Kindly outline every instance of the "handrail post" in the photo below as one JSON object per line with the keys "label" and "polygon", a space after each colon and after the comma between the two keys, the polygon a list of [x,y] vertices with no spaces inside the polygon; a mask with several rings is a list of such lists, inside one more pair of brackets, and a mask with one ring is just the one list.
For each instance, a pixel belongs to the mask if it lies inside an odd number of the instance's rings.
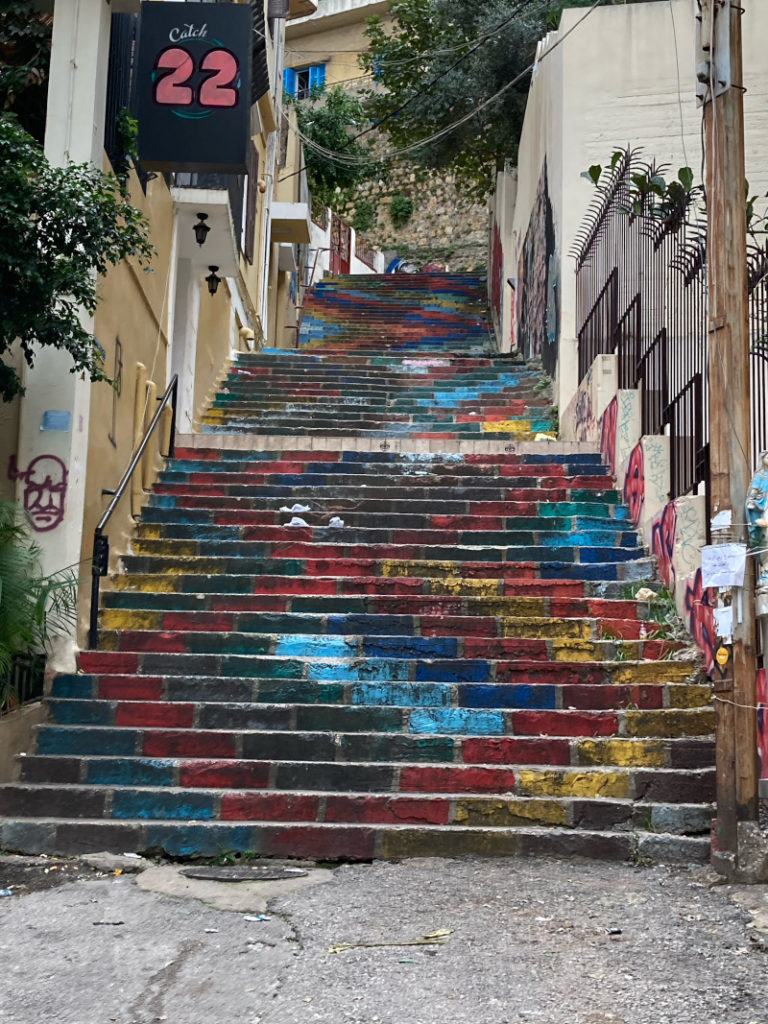
{"label": "handrail post", "polygon": [[89,649],[95,649],[98,643],[98,620],[100,589],[100,579],[107,574],[109,557],[109,540],[103,533],[101,527],[97,526],[94,532],[94,539],[92,563],[91,570],[92,576],[89,633]]}
{"label": "handrail post", "polygon": [[175,455],[176,426],[177,414],[178,382],[178,376],[174,375],[171,384],[171,406],[172,412],[170,430],[170,435],[168,451],[168,457],[172,459]]}

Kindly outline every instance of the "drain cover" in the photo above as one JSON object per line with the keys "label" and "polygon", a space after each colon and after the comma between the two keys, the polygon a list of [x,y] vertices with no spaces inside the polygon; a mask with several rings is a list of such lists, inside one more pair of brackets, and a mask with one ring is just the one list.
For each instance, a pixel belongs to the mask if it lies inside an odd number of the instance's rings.
{"label": "drain cover", "polygon": [[206,866],[183,868],[180,873],[185,877],[202,880],[225,882],[261,881],[282,880],[305,876],[309,873],[301,868],[284,867],[279,865],[255,866],[242,864],[229,866]]}

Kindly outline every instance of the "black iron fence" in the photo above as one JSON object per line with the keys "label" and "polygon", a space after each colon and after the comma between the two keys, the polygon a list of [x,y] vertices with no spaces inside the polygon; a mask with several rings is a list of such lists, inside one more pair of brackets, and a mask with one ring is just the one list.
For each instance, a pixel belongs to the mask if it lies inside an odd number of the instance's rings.
{"label": "black iron fence", "polygon": [[[671,498],[692,492],[708,477],[708,408],[706,238],[702,215],[690,210],[686,217],[663,219],[653,214],[632,214],[632,174],[648,174],[650,168],[629,151],[620,159],[601,186],[582,227],[573,252],[577,271],[577,317],[579,380],[583,379],[598,354],[616,354],[620,388],[641,388],[642,433],[666,433],[670,437]],[[749,246],[749,292],[753,417],[752,441],[755,464],[760,452],[768,448],[768,242]]]}
{"label": "black iron fence", "polygon": [[4,677],[0,679],[0,715],[9,712],[21,705],[42,699],[44,692],[44,682],[46,659],[43,654],[31,654],[27,655],[18,655],[13,658],[10,668]]}

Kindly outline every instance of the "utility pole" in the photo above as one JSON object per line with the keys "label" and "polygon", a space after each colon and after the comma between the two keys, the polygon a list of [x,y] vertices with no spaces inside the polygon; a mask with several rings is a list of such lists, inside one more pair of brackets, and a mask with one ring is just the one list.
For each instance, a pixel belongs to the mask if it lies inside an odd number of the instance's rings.
{"label": "utility pole", "polygon": [[[747,542],[745,500],[752,473],[750,375],[747,283],[742,37],[742,8],[729,0],[700,0],[701,36],[697,76],[705,110],[706,143],[707,247],[709,302],[709,379],[711,515],[731,509],[733,523],[731,540]],[[717,786],[717,820],[714,860],[735,864],[738,851],[738,823],[758,820],[758,791],[754,577],[753,559],[748,558],[743,589],[734,591],[733,645],[725,665],[715,669]],[[726,646],[719,653],[725,661]]]}

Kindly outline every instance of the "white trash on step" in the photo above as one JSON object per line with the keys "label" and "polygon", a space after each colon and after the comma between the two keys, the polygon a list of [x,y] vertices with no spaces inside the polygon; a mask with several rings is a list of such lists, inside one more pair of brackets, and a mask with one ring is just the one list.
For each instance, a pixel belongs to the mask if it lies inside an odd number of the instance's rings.
{"label": "white trash on step", "polygon": [[335,516],[329,521],[329,526],[333,528],[344,528],[345,524],[344,520],[337,516]]}
{"label": "white trash on step", "polygon": [[281,512],[302,513],[306,512],[311,511],[311,507],[299,503],[295,503],[292,507],[283,506],[280,510]]}
{"label": "white trash on step", "polygon": [[304,519],[298,516],[294,516],[287,525],[289,527],[308,527],[309,525]]}

